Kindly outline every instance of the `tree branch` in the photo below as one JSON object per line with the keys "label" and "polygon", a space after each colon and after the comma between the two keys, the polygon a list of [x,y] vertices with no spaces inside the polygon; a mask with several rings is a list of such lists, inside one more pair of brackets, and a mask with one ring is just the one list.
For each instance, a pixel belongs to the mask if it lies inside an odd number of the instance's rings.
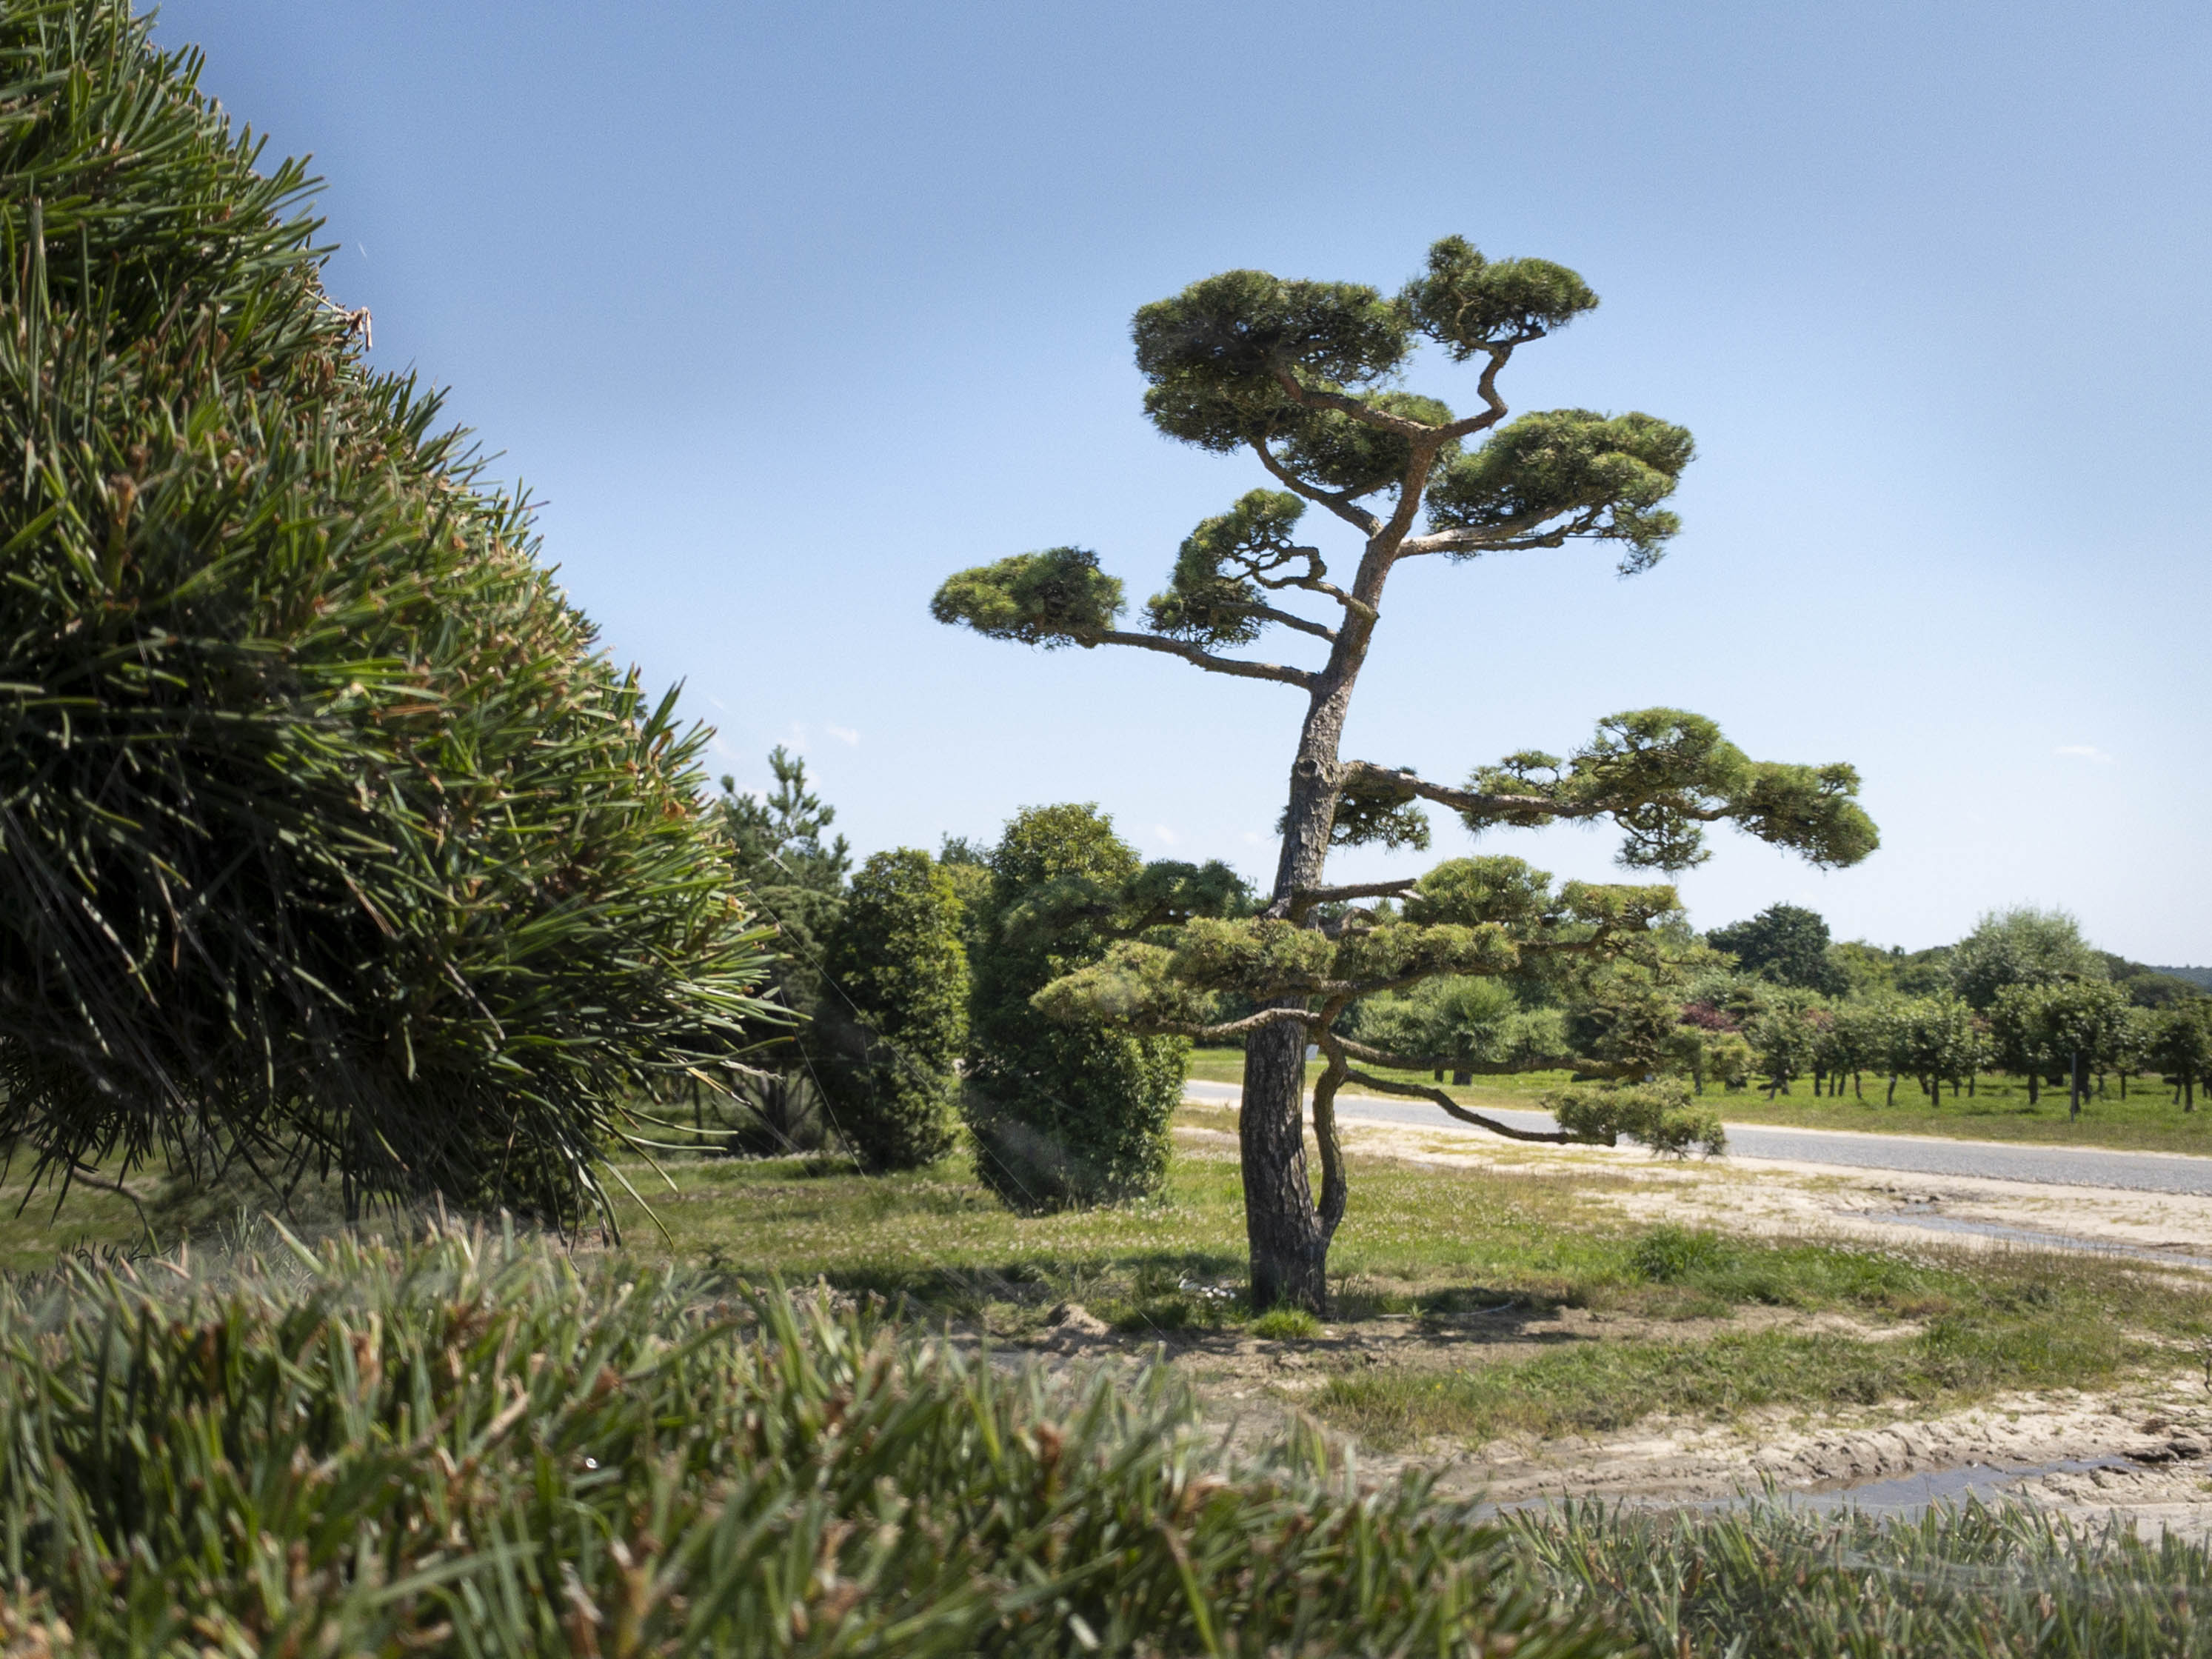
{"label": "tree branch", "polygon": [[1274,919],[1302,920],[1316,905],[1365,897],[1396,896],[1416,884],[1419,878],[1407,878],[1390,881],[1300,890],[1273,902],[1262,915]]}
{"label": "tree branch", "polygon": [[1382,793],[1395,789],[1462,811],[1487,815],[1508,812],[1533,812],[1557,817],[1578,818],[1599,816],[1610,809],[1605,804],[1562,803],[1545,795],[1492,795],[1454,787],[1420,777],[1416,774],[1357,761],[1346,763],[1342,770],[1344,784],[1367,786],[1360,793]]}
{"label": "tree branch", "polygon": [[1548,1144],[1571,1144],[1575,1138],[1565,1131],[1547,1132],[1522,1130],[1464,1107],[1450,1098],[1442,1089],[1389,1081],[1359,1071],[1347,1068],[1345,1074],[1346,1080],[1396,1096],[1425,1099],[1435,1103],[1455,1118],[1512,1140]]}
{"label": "tree branch", "polygon": [[1337,637],[1336,630],[1319,623],[1267,605],[1247,606],[1247,613],[1272,621],[1334,643]]}
{"label": "tree branch", "polygon": [[[1495,389],[1495,379],[1509,360],[1515,347],[1524,341],[1520,337],[1488,348],[1488,362],[1480,379],[1477,389],[1486,405],[1485,414],[1466,417],[1441,429],[1448,440],[1464,437],[1494,425],[1509,412],[1508,407]],[[1540,337],[1532,334],[1526,338]]]}
{"label": "tree branch", "polygon": [[1589,533],[1603,514],[1603,506],[1585,509],[1579,518],[1554,530],[1534,534],[1534,528],[1552,514],[1534,515],[1504,525],[1480,527],[1455,527],[1407,539],[1401,550],[1403,557],[1458,550],[1510,551],[1559,547],[1569,538]]}
{"label": "tree branch", "polygon": [[1315,549],[1297,549],[1310,559],[1309,573],[1303,576],[1274,577],[1253,571],[1251,580],[1272,592],[1291,586],[1320,593],[1337,602],[1342,607],[1372,623],[1376,617],[1375,608],[1322,578],[1319,573],[1324,568]]}
{"label": "tree branch", "polygon": [[1415,441],[1443,430],[1409,417],[1390,414],[1348,394],[1320,391],[1304,386],[1289,369],[1279,367],[1273,371],[1278,382],[1302,407],[1333,409],[1361,422]]}
{"label": "tree branch", "polygon": [[1217,656],[1188,642],[1121,630],[1086,630],[1067,635],[1085,648],[1099,645],[1130,646],[1177,656],[1206,671],[1238,677],[1271,680],[1296,686],[1310,692],[1318,688],[1319,677],[1307,671],[1286,665],[1252,662]]}
{"label": "tree branch", "polygon": [[1254,439],[1251,445],[1267,471],[1292,491],[1327,508],[1359,530],[1364,536],[1372,536],[1382,521],[1371,512],[1356,505],[1350,492],[1326,492],[1315,488],[1289,471],[1273,454],[1263,440]]}
{"label": "tree branch", "polygon": [[1216,1024],[1148,1020],[1138,1023],[1138,1029],[1150,1033],[1185,1036],[1199,1041],[1216,1041],[1246,1034],[1273,1024],[1303,1024],[1310,1026],[1315,1015],[1302,1008],[1278,1008],[1264,1010],[1239,1020]]}
{"label": "tree branch", "polygon": [[1565,1070],[1589,1074],[1589,1063],[1569,1055],[1546,1056],[1524,1061],[1472,1061],[1455,1056],[1406,1056],[1381,1050],[1341,1036],[1337,1039],[1350,1055],[1366,1063],[1397,1070],[1417,1071],[1454,1070],[1481,1075],[1511,1075],[1530,1071]]}

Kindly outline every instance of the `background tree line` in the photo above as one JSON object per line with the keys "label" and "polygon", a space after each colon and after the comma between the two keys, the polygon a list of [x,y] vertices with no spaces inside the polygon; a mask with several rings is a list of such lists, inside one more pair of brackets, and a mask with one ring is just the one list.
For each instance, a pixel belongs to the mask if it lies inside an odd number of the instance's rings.
{"label": "background tree line", "polygon": [[2033,1103],[2047,1085],[2066,1088],[2072,1105],[2146,1075],[2159,1077],[2188,1111],[2212,1061],[2212,999],[2191,980],[2094,948],[2066,913],[2021,908],[1986,915],[1962,940],[1914,953],[1832,940],[1825,921],[1808,908],[1778,903],[1749,920],[1684,941],[1674,982],[1665,987],[1619,981],[1568,1021],[1583,1050],[1732,1088],[1764,1086],[1772,1096],[1806,1080],[1816,1094],[1863,1093],[1869,1075],[1879,1081],[1885,1103],[1908,1080],[1932,1101],[1975,1091],[1979,1075],[2000,1072],[2025,1080]]}

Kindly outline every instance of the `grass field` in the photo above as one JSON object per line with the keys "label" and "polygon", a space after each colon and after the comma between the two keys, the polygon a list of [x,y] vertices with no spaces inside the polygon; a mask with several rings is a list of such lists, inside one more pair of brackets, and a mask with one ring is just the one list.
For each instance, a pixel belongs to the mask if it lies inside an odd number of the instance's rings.
{"label": "grass field", "polygon": [[[2172,1092],[2152,1079],[2136,1079],[2122,1101],[2117,1079],[2108,1081],[2106,1096],[2090,1099],[2078,1120],[2069,1120],[2065,1091],[2045,1089],[2038,1103],[2031,1106],[2023,1080],[1986,1074],[1976,1080],[1974,1095],[1932,1104],[1911,1079],[1900,1079],[1893,1105],[1884,1105],[1887,1078],[1866,1077],[1864,1097],[1814,1096],[1810,1079],[1796,1081],[1791,1093],[1768,1099],[1764,1088],[1732,1092],[1711,1088],[1703,1098],[1729,1121],[2044,1144],[2085,1146],[2212,1155],[2212,1107],[2191,1113],[2172,1103]],[[1567,1073],[1542,1073],[1482,1079],[1471,1085],[1443,1085],[1454,1098],[1475,1108],[1534,1109],[1541,1092],[1569,1084]],[[1194,1050],[1189,1075],[1195,1080],[1235,1083],[1242,1079],[1242,1051],[1212,1048]],[[1383,1076],[1437,1087],[1430,1073],[1382,1072]],[[1310,1079],[1322,1070],[1317,1060],[1309,1065]]]}
{"label": "grass field", "polygon": [[[2101,1258],[1742,1238],[1626,1221],[1601,1199],[1632,1176],[1417,1165],[1355,1154],[1330,1320],[1252,1315],[1243,1298],[1243,1198],[1231,1141],[1202,1133],[1182,1138],[1161,1197],[1123,1208],[1026,1218],[1003,1210],[958,1159],[914,1174],[871,1178],[836,1160],[677,1158],[647,1212],[624,1199],[621,1245],[590,1240],[572,1267],[528,1268],[530,1311],[458,1319],[447,1269],[426,1277],[332,1241],[327,1308],[222,1316],[226,1330],[268,1324],[299,1357],[252,1370],[307,1395],[273,1421],[239,1506],[284,1487],[300,1423],[321,1423],[380,1339],[389,1416],[426,1377],[468,1394],[427,1431],[454,1441],[446,1462],[422,1458],[404,1413],[362,1439],[362,1537],[398,1516],[409,1540],[465,1522],[465,1550],[396,1557],[409,1596],[354,1594],[338,1561],[352,1524],[308,1526],[316,1507],[283,1508],[302,1570],[244,1594],[245,1558],[197,1577],[76,1570],[113,1545],[80,1539],[36,1579],[53,1607],[109,1634],[171,1620],[246,1650],[331,1624],[436,1653],[461,1652],[457,1620],[507,1620],[515,1638],[481,1651],[605,1651],[578,1620],[636,1617],[677,1644],[708,1602],[789,1568],[794,1585],[760,1606],[820,1598],[901,1631],[927,1614],[951,1650],[1063,1651],[1056,1638],[981,1641],[1032,1604],[988,1552],[938,1573],[929,1553],[862,1559],[843,1541],[873,1537],[879,1455],[836,1489],[856,1529],[779,1462],[771,1527],[809,1540],[784,1563],[776,1530],[736,1533],[719,1511],[732,1470],[676,1465],[744,1435],[665,1433],[671,1424],[766,1409],[781,1372],[738,1360],[728,1406],[692,1358],[690,1297],[742,1306],[738,1283],[822,1284],[870,1309],[904,1309],[909,1333],[944,1327],[1010,1348],[1041,1334],[1055,1304],[1079,1300],[1120,1332],[1091,1358],[1164,1356],[1206,1399],[1212,1367],[1257,1347],[1297,1359],[1298,1407],[1378,1449],[1611,1434],[1654,1415],[1711,1422],[1778,1407],[1808,1423],[1935,1413],[2023,1389],[2085,1389],[2192,1370],[2212,1334],[2212,1285]],[[1411,1489],[1368,1505],[1420,1595],[1349,1598],[1340,1620],[1425,1608],[1437,1573],[1468,1572],[1469,1617],[1520,1624],[1539,1612],[1478,1575],[1527,1571],[1621,1634],[1561,1651],[1726,1654],[2203,1652],[2186,1599],[2212,1583],[2205,1552],[2082,1538],[2035,1517],[1938,1516],[1902,1527],[1769,1514],[1656,1519],[1580,1506],[1513,1521],[1508,1558],[1468,1553],[1485,1536]],[[1027,1458],[1089,1443],[1085,1469],[1146,1471],[1214,1437],[1176,1429],[1158,1387],[1124,1368],[1054,1361],[1045,1374],[951,1363],[903,1412],[916,1472],[977,1438],[931,1427],[932,1400],[983,1416]],[[1097,1606],[1066,1589],[1053,1607],[1138,1632],[1188,1616],[1182,1650],[1202,1651],[1209,1603],[1248,1595],[1251,1552],[1291,1547],[1233,1520],[1280,1510],[1316,1588],[1286,1590],[1278,1616],[1291,1626],[1340,1571],[1323,1486],[1266,1473],[1200,1512],[1167,1492],[1159,1558],[1126,1566],[1130,1587]],[[876,1443],[841,1425],[869,1370],[836,1356],[860,1351],[827,1326],[786,1346],[833,1357],[783,1428],[832,1464]],[[52,1229],[35,1205],[3,1237],[16,1267],[135,1237],[137,1214],[114,1194],[82,1191]],[[94,1412],[106,1327],[85,1316],[68,1382],[40,1411],[106,1447]],[[178,1307],[161,1375],[191,1380],[211,1304]],[[1048,1491],[1035,1469],[977,1464],[944,1477],[1014,1495]],[[537,1471],[483,1456],[483,1437],[527,1421]],[[1376,1331],[1411,1333],[1434,1364],[1376,1364]],[[777,1651],[843,1651],[795,1619]],[[1213,1528],[1186,1573],[1177,1527],[1191,1516]],[[627,1333],[603,1361],[588,1326],[611,1320]],[[805,1561],[836,1553],[837,1571],[806,1589]],[[672,1262],[699,1288],[671,1301],[661,1273]],[[1195,1109],[1185,1127],[1219,1132],[1230,1114]],[[413,1346],[431,1337],[454,1352],[428,1368]],[[24,1511],[33,1518],[81,1501],[59,1491]],[[553,1582],[571,1557],[591,1596]],[[1059,1378],[996,1394],[1000,1375]],[[54,1330],[55,1314],[26,1312],[24,1332]],[[643,1191],[659,1180],[641,1162],[623,1170]],[[122,1411],[140,1395],[107,1378]]]}
{"label": "grass field", "polygon": [[[1231,1142],[1203,1137],[1180,1146],[1161,1197],[1124,1207],[1027,1217],[1005,1210],[957,1158],[924,1172],[866,1177],[838,1160],[680,1158],[662,1165],[672,1188],[642,1163],[622,1166],[652,1207],[621,1200],[622,1254],[646,1263],[674,1261],[754,1283],[824,1281],[1006,1342],[1036,1334],[1058,1304],[1077,1301],[1138,1344],[1160,1340],[1203,1362],[1206,1346],[1250,1336],[1306,1342],[1324,1380],[1303,1404],[1372,1444],[1612,1431],[1655,1412],[1717,1419],[1758,1406],[1846,1412],[1879,1405],[1941,1409],[2011,1389],[2098,1386],[2173,1364],[2212,1334],[2212,1287],[2087,1256],[1740,1238],[1626,1222],[1599,1196],[1637,1183],[1625,1173],[1534,1174],[1353,1158],[1352,1207],[1334,1249],[1332,1323],[1318,1327],[1279,1316],[1255,1328],[1245,1298],[1243,1192]],[[137,1237],[137,1218],[119,1197],[87,1190],[71,1199],[65,1225],[40,1234],[37,1204],[4,1235],[10,1265],[40,1267],[65,1250]],[[1393,1319],[1438,1339],[1422,1367],[1378,1366],[1339,1328]],[[1184,1121],[1218,1132],[1232,1121],[1225,1110],[1190,1108]],[[1562,1328],[1563,1310],[1604,1319]],[[1816,1328],[1821,1315],[1839,1315],[1848,1329]],[[1478,1322],[1485,1340],[1459,1340]]]}

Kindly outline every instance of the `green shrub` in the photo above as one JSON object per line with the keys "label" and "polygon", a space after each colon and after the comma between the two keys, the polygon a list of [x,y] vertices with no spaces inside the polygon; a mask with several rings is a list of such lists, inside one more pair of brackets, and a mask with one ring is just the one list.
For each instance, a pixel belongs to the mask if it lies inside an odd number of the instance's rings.
{"label": "green shrub", "polygon": [[140,1283],[75,1267],[36,1295],[0,1294],[0,1550],[15,1626],[61,1617],[74,1638],[7,1650],[89,1656],[246,1654],[613,1655],[1519,1654],[1524,1659],[1591,1659],[1626,1650],[1595,1618],[1559,1619],[1468,1510],[1437,1503],[1419,1477],[1360,1489],[1310,1431],[1273,1457],[1228,1465],[1168,1373],[1011,1371],[940,1342],[908,1340],[872,1315],[775,1295],[720,1297],[696,1280],[449,1231],[406,1249],[348,1242],[183,1284],[164,1271]]}
{"label": "green shrub", "polygon": [[746,1037],[765,959],[698,809],[701,734],[612,665],[538,562],[527,504],[490,488],[464,434],[439,430],[438,399],[362,363],[357,325],[325,296],[300,163],[255,172],[258,148],[196,88],[197,58],[157,52],[125,0],[48,0],[0,11],[0,1136],[52,1169],[226,1152],[343,1170],[349,1195],[440,1192],[571,1219],[599,1198],[595,1168],[629,1102],[675,1075],[720,1073]]}
{"label": "green shrub", "polygon": [[982,945],[972,966],[974,986],[966,1110],[976,1145],[978,1175],[1018,1209],[1042,1209],[1125,1200],[1157,1190],[1170,1153],[1168,1123],[1182,1097],[1189,1044],[1181,1037],[1136,1037],[1094,1023],[1048,1020],[1030,1001],[1049,982],[1103,957],[1113,936],[1107,924],[1140,869],[1139,859],[1094,805],[1066,805],[1024,810],[1009,823],[992,856],[992,882],[975,927]]}
{"label": "green shrub", "polygon": [[952,883],[924,850],[903,848],[872,855],[853,878],[825,953],[829,981],[805,1041],[832,1121],[857,1158],[871,1170],[912,1169],[933,1162],[951,1151],[958,1138],[958,1063],[967,1035],[968,969],[959,934],[961,908]]}
{"label": "green shrub", "polygon": [[1725,1148],[1725,1132],[1717,1114],[1694,1104],[1687,1087],[1669,1079],[1645,1084],[1589,1085],[1548,1091],[1540,1097],[1541,1104],[1556,1116],[1562,1127],[1582,1139],[1611,1146],[1623,1134],[1632,1137],[1653,1151],[1685,1158],[1693,1147],[1716,1156]]}

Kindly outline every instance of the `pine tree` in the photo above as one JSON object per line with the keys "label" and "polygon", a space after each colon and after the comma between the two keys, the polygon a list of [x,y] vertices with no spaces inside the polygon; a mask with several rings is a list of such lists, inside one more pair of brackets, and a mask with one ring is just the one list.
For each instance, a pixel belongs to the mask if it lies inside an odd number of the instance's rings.
{"label": "pine tree", "polygon": [[[1614,714],[1571,757],[1520,750],[1454,786],[1340,754],[1351,700],[1382,619],[1389,578],[1408,558],[1463,561],[1585,540],[1614,544],[1624,574],[1650,568],[1680,527],[1666,504],[1693,451],[1687,431],[1649,416],[1556,409],[1508,421],[1498,380],[1514,353],[1595,308],[1597,298],[1576,272],[1542,259],[1489,260],[1461,237],[1434,244],[1425,270],[1391,298],[1363,283],[1286,280],[1253,270],[1220,273],[1139,311],[1133,329],[1147,416],[1163,434],[1216,453],[1247,453],[1271,478],[1193,530],[1139,629],[1122,629],[1123,588],[1086,549],[1061,545],[955,573],[932,599],[938,620],[1030,646],[1144,648],[1213,673],[1283,686],[1302,699],[1274,886],[1259,918],[1192,921],[1181,941],[1124,945],[1114,963],[1049,1000],[1071,1014],[1087,996],[1143,1029],[1246,1036],[1241,1153],[1255,1303],[1326,1306],[1326,1256],[1346,1199],[1332,1098],[1343,1082],[1433,1099],[1443,1109],[1505,1130],[1435,1091],[1352,1070],[1354,1062],[1428,1068],[1432,1056],[1388,1056],[1341,1036],[1337,1023],[1352,1001],[1443,974],[1508,974],[1547,957],[1629,952],[1678,906],[1671,887],[1562,885],[1506,857],[1455,860],[1417,880],[1332,886],[1324,877],[1330,848],[1362,841],[1419,846],[1421,801],[1455,811],[1470,830],[1608,817],[1625,832],[1625,864],[1672,870],[1699,860],[1703,825],[1723,820],[1826,866],[1855,863],[1876,845],[1850,767],[1754,763],[1703,717],[1663,708]],[[1476,413],[1465,416],[1396,383],[1422,339],[1475,370]],[[1360,546],[1348,578],[1298,532],[1314,506],[1351,528]],[[1317,1203],[1306,1172],[1304,1060],[1310,1042],[1328,1060],[1311,1106],[1323,1177]],[[1318,667],[1235,654],[1274,628],[1318,644]],[[1224,991],[1251,999],[1257,1012],[1233,1023],[1212,1018]],[[1386,895],[1406,900],[1402,917],[1335,908]]]}
{"label": "pine tree", "polygon": [[599,655],[593,631],[538,565],[528,503],[491,487],[464,434],[440,428],[438,398],[362,362],[367,321],[327,296],[300,163],[258,170],[262,149],[198,92],[197,56],[161,53],[122,0],[10,5],[0,33],[0,542],[8,550],[0,596],[0,1139],[30,1148],[49,1176],[153,1156],[335,1165],[356,1193],[497,1200],[566,1221],[603,1202],[596,1170],[632,1099],[681,1074],[723,1079],[762,1012],[763,936],[736,897],[726,845],[702,823],[701,734]]}

